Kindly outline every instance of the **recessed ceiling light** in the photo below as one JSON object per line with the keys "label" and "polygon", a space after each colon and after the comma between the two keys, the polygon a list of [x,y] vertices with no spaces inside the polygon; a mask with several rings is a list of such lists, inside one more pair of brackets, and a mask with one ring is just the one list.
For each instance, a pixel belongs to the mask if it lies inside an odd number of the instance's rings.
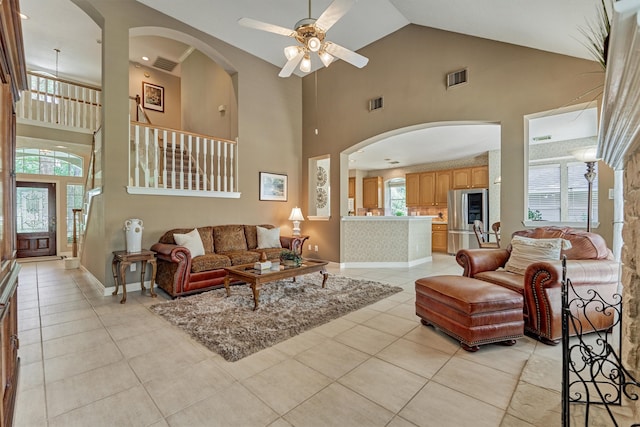
{"label": "recessed ceiling light", "polygon": [[355,162],[357,160],[353,159],[348,160],[351,162]]}
{"label": "recessed ceiling light", "polygon": [[57,148],[65,149],[69,147],[62,145],[61,145],[56,145],[56,149]]}
{"label": "recessed ceiling light", "polygon": [[29,16],[23,13],[19,13],[19,17],[20,15],[21,19],[26,20],[30,19]]}
{"label": "recessed ceiling light", "polygon": [[365,151],[362,149],[358,150],[357,149],[357,153],[362,153]]}
{"label": "recessed ceiling light", "polygon": [[145,61],[149,61],[149,58],[146,56],[142,56],[142,59]]}

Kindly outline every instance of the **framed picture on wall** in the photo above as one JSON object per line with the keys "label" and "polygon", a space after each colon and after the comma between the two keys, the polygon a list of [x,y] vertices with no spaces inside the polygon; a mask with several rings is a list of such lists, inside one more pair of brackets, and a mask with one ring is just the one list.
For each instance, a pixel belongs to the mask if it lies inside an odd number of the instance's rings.
{"label": "framed picture on wall", "polygon": [[143,101],[143,108],[160,112],[164,112],[164,88],[161,86],[145,82],[142,83]]}
{"label": "framed picture on wall", "polygon": [[259,200],[274,201],[287,201],[287,175],[263,172],[259,172]]}

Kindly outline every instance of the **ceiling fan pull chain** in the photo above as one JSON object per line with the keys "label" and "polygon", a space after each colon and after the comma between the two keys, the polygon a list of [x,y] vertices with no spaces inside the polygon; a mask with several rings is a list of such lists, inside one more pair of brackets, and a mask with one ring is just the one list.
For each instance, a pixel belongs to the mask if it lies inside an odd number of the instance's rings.
{"label": "ceiling fan pull chain", "polygon": [[309,11],[308,16],[310,20],[312,17],[311,12],[312,14],[311,5],[311,0],[309,0],[308,3],[308,9]]}

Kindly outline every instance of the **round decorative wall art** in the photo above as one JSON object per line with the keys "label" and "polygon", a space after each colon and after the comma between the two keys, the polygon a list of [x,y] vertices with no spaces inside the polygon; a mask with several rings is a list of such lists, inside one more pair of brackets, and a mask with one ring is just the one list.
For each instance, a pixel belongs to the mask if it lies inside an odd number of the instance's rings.
{"label": "round decorative wall art", "polygon": [[318,187],[322,187],[326,185],[327,181],[327,173],[324,167],[320,166],[318,167],[317,168],[317,174],[316,178]]}
{"label": "round decorative wall art", "polygon": [[316,203],[318,208],[323,208],[327,205],[328,196],[327,192],[324,188],[318,187],[316,190]]}

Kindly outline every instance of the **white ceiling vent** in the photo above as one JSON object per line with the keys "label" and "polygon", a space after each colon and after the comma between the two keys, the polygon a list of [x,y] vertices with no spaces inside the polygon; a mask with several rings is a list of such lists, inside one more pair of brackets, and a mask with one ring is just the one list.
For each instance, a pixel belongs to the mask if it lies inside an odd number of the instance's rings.
{"label": "white ceiling vent", "polygon": [[153,64],[154,67],[170,72],[172,72],[174,68],[178,65],[178,63],[168,59],[161,57],[157,57],[154,63]]}
{"label": "white ceiling vent", "polygon": [[468,75],[467,68],[460,70],[447,74],[447,88],[449,88],[463,84],[467,83]]}
{"label": "white ceiling vent", "polygon": [[378,110],[383,108],[383,97],[381,96],[379,97],[373,98],[369,100],[369,111],[371,111]]}

